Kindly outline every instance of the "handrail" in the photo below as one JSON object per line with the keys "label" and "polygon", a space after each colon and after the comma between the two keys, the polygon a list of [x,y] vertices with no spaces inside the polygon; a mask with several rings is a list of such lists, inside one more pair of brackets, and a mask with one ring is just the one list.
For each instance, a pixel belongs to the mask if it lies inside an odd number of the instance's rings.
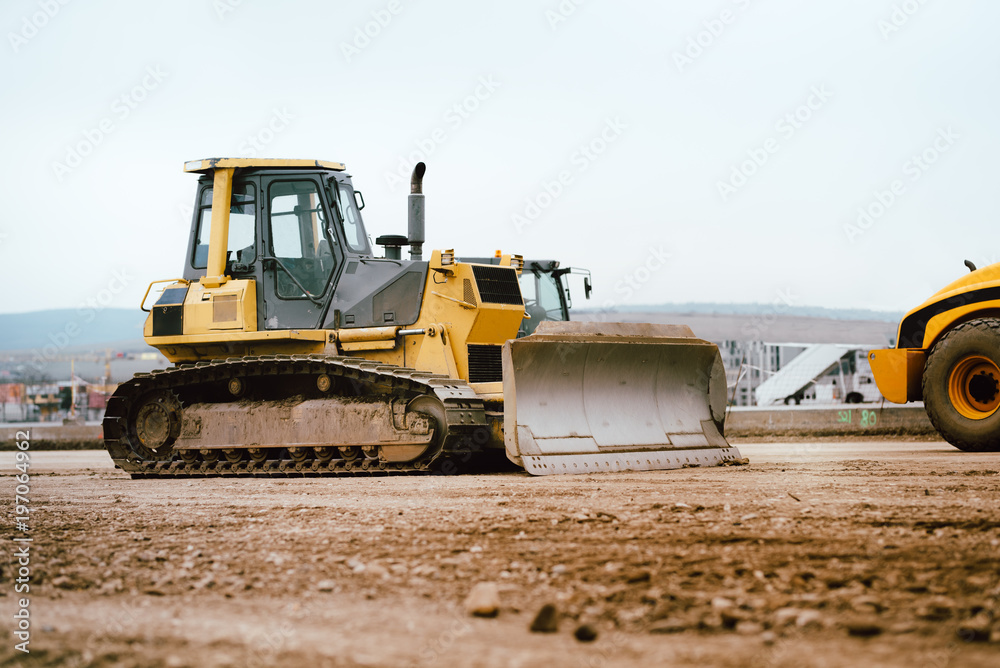
{"label": "handrail", "polygon": [[145,302],[153,285],[160,283],[182,283],[187,286],[191,283],[187,279],[179,278],[173,279],[164,279],[151,282],[148,287],[140,304],[140,309],[144,312],[150,312],[150,309],[145,308]]}
{"label": "handrail", "polygon": [[[318,306],[323,306],[323,301],[312,296],[312,295],[287,268],[278,257],[264,256],[261,261],[265,262],[272,261],[278,265],[289,277],[298,288],[302,291],[304,296]],[[324,291],[320,294],[321,297],[327,293],[328,286],[324,286]]]}

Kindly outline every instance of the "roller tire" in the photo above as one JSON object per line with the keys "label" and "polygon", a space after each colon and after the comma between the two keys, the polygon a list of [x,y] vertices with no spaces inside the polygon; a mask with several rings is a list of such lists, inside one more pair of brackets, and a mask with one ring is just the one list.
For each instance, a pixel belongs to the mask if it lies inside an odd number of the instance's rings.
{"label": "roller tire", "polygon": [[[1000,409],[994,408],[993,412],[983,411],[979,420],[967,416],[970,412],[969,406],[962,406],[962,387],[970,387],[970,383],[958,383],[963,368],[968,369],[973,360],[981,360],[976,368],[988,370],[978,383],[986,385],[985,397],[998,398],[993,389],[993,381],[1000,381],[1000,335],[1000,318],[980,318],[960,324],[946,334],[931,349],[922,380],[922,389],[925,408],[932,424],[945,440],[960,450],[974,452],[1000,452]],[[977,407],[973,401],[968,400],[968,404]],[[985,393],[979,391],[980,398]]]}

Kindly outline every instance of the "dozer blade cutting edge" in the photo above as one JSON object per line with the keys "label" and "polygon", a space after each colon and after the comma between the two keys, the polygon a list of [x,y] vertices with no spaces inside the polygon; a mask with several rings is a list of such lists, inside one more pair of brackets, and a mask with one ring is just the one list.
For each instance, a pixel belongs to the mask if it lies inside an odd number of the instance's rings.
{"label": "dozer blade cutting edge", "polygon": [[723,436],[726,399],[726,376],[717,346],[696,337],[688,326],[622,323],[541,322],[534,335],[506,342],[502,351],[504,394],[504,437],[508,458],[534,475],[607,471],[634,471],[715,465],[745,461]]}

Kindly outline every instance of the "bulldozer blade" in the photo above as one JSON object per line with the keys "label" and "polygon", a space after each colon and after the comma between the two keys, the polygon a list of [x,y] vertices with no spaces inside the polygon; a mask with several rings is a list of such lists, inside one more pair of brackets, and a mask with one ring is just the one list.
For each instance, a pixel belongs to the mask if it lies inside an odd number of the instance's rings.
{"label": "bulldozer blade", "polygon": [[504,439],[508,457],[534,475],[607,471],[634,471],[717,465],[740,460],[740,452],[724,439],[726,377],[718,346],[697,338],[687,326],[623,323],[547,322],[542,322],[533,335],[505,343],[502,354],[504,391]]}

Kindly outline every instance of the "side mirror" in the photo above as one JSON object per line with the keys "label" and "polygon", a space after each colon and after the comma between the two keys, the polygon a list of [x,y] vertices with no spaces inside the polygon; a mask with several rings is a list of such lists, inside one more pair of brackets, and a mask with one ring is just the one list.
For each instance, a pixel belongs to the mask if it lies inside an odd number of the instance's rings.
{"label": "side mirror", "polygon": [[354,191],[355,202],[357,206],[359,211],[364,209],[365,205],[364,199],[362,193],[359,191]]}
{"label": "side mirror", "polygon": [[589,276],[585,276],[584,279],[584,284],[585,298],[589,300],[591,298],[592,288],[591,280]]}

